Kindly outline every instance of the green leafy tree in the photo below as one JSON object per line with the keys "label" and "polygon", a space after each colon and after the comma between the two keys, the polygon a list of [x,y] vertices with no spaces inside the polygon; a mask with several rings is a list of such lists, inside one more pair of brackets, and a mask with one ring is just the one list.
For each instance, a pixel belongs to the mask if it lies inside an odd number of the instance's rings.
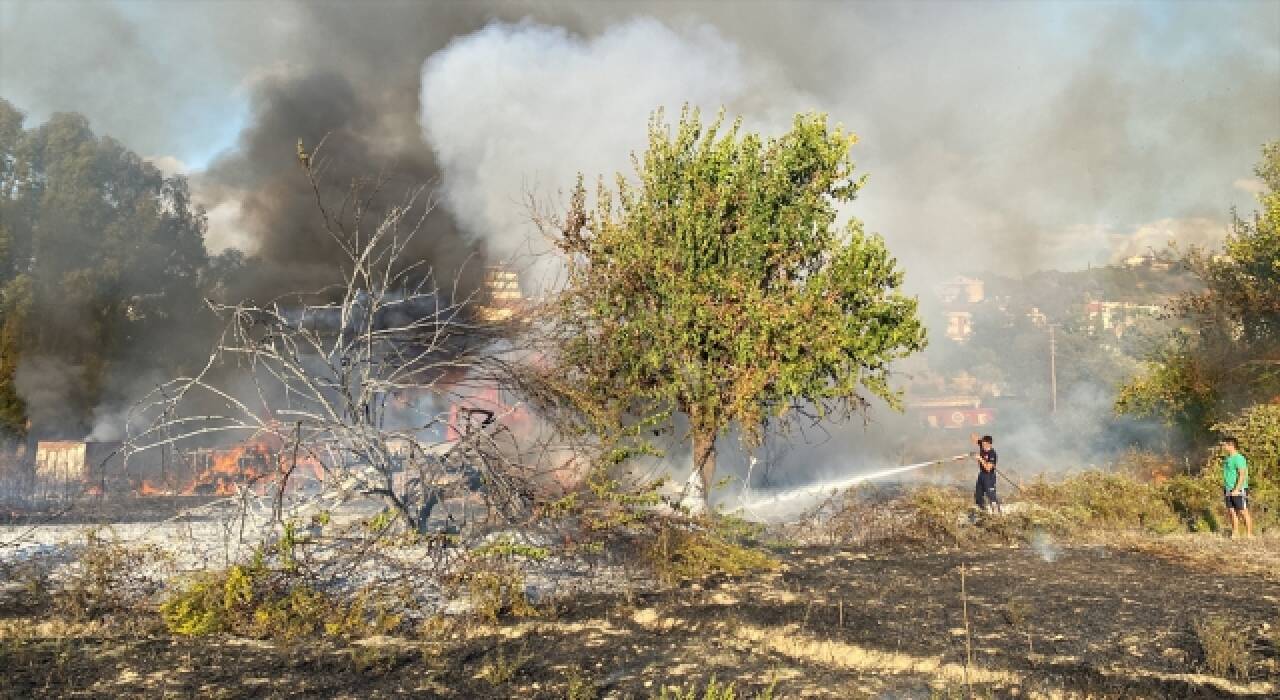
{"label": "green leafy tree", "polygon": [[1122,388],[1116,407],[1121,412],[1162,417],[1199,441],[1207,440],[1212,424],[1254,404],[1280,401],[1280,141],[1264,146],[1263,159],[1255,171],[1266,186],[1260,197],[1261,210],[1246,218],[1233,214],[1233,225],[1221,253],[1193,248],[1184,260],[1204,284],[1203,290],[1184,294],[1174,306],[1183,324],[1150,357],[1146,371]]}
{"label": "green leafy tree", "polygon": [[[19,436],[25,431],[27,414],[46,423],[35,428],[66,432],[86,429],[94,406],[107,396],[114,368],[118,379],[180,359],[182,347],[198,347],[204,343],[199,321],[202,272],[208,263],[203,241],[206,223],[203,212],[192,204],[186,180],[167,176],[112,138],[93,134],[85,117],[70,113],[54,114],[45,124],[24,129],[22,112],[0,99],[0,300],[0,431]],[[22,401],[14,385],[21,365],[35,359],[72,380],[69,394],[45,407]]]}
{"label": "green leafy tree", "polygon": [[649,144],[632,183],[619,174],[614,190],[601,182],[593,208],[580,181],[554,237],[568,266],[567,285],[556,306],[563,335],[556,367],[597,415],[671,417],[676,411],[688,417],[692,442],[691,485],[702,490],[689,504],[702,508],[714,476],[717,437],[736,426],[748,446],[758,444],[766,420],[795,416],[797,411],[821,417],[868,407],[868,397],[879,397],[897,408],[901,395],[889,386],[891,362],[921,349],[926,341],[915,300],[900,293],[903,275],[879,236],[866,234],[857,219],[838,225],[838,207],[852,200],[863,184],[849,155],[855,136],[828,126],[825,115],[798,114],[789,133],[768,140],[742,131],[738,122],[723,130],[722,118],[704,128],[696,111],[685,110],[673,131],[657,111],[649,124]]}

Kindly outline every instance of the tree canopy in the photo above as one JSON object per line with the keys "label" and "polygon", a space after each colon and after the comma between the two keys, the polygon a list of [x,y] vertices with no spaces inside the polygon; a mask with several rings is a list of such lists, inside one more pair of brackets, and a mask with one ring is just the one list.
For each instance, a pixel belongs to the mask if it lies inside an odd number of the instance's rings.
{"label": "tree canopy", "polygon": [[801,410],[826,417],[834,410],[865,409],[871,396],[897,406],[901,397],[890,385],[890,363],[923,348],[926,339],[915,301],[899,292],[904,276],[879,236],[867,234],[856,218],[839,225],[839,206],[853,200],[865,180],[855,176],[849,149],[857,139],[816,114],[798,114],[789,133],[768,140],[718,119],[704,127],[697,112],[686,109],[672,130],[658,111],[650,120],[648,151],[636,161],[634,182],[619,174],[612,190],[601,180],[593,207],[588,205],[586,188],[579,181],[555,238],[568,266],[567,286],[558,299],[558,319],[564,332],[556,370],[581,389],[576,394],[608,415],[684,415],[689,419],[695,473],[700,475],[703,500],[714,476],[716,437],[735,426],[749,445],[758,443],[765,421]]}
{"label": "tree canopy", "polygon": [[1160,417],[1196,438],[1205,439],[1214,423],[1252,405],[1280,400],[1280,141],[1264,146],[1262,160],[1255,171],[1266,187],[1258,197],[1262,208],[1246,218],[1233,213],[1232,227],[1221,252],[1192,248],[1184,260],[1204,283],[1204,290],[1183,295],[1174,306],[1183,323],[1150,357],[1147,371],[1124,387],[1116,405],[1119,411]]}
{"label": "tree canopy", "polygon": [[13,436],[25,433],[28,416],[36,419],[43,430],[74,431],[87,429],[93,408],[111,392],[109,366],[145,360],[147,366],[159,368],[163,358],[177,358],[176,348],[188,342],[208,261],[203,240],[206,224],[203,212],[192,204],[186,180],[178,176],[169,177],[110,137],[94,135],[85,117],[70,113],[55,114],[43,125],[25,129],[23,113],[0,99],[0,431]]}

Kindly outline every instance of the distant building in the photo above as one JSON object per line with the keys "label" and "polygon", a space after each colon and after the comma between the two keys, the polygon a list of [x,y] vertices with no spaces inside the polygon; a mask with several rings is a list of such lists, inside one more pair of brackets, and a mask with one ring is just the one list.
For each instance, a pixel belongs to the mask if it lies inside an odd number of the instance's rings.
{"label": "distant building", "polygon": [[947,429],[979,428],[994,423],[995,413],[992,409],[982,407],[980,398],[973,396],[961,395],[918,400],[909,403],[906,409],[919,418],[922,424],[930,428]]}
{"label": "distant building", "polygon": [[486,321],[504,321],[512,319],[523,307],[525,300],[521,290],[517,273],[500,267],[495,267],[486,271],[485,282],[485,296],[483,305],[479,307],[479,316]]}
{"label": "distant building", "polygon": [[1045,328],[1048,322],[1047,316],[1037,307],[1032,307],[1026,316],[1035,327]]}
{"label": "distant building", "polygon": [[1135,269],[1146,268],[1155,271],[1166,271],[1172,268],[1173,263],[1168,258],[1149,253],[1126,257],[1122,262],[1125,267],[1131,269]]}
{"label": "distant building", "polygon": [[120,442],[95,442],[79,440],[81,441],[39,441],[36,448],[35,465],[35,473],[37,478],[50,481],[65,482],[82,482],[98,477],[110,466],[119,465]]}
{"label": "distant building", "polygon": [[972,334],[972,313],[968,311],[946,311],[947,326],[945,334],[947,338],[960,343],[967,342]]}
{"label": "distant building", "polygon": [[945,305],[946,330],[944,334],[947,338],[959,343],[967,342],[972,335],[973,307],[985,301],[985,283],[981,280],[958,276],[937,288],[938,297]]}
{"label": "distant building", "polygon": [[957,303],[962,304],[974,304],[981,303],[985,298],[985,283],[981,280],[959,276],[942,285],[939,291],[939,295],[942,301],[949,304]]}
{"label": "distant building", "polygon": [[1140,319],[1157,317],[1162,310],[1161,306],[1129,302],[1093,301],[1086,304],[1085,309],[1085,316],[1095,330],[1108,331],[1119,337],[1129,328],[1135,325]]}

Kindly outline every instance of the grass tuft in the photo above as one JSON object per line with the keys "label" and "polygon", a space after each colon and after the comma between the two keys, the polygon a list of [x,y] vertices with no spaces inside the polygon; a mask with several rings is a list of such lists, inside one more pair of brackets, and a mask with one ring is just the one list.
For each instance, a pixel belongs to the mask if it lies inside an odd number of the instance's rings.
{"label": "grass tuft", "polygon": [[1247,678],[1250,663],[1249,652],[1244,639],[1235,628],[1231,620],[1221,617],[1207,617],[1196,621],[1193,627],[1198,644],[1203,655],[1205,665],[1209,672],[1220,677],[1226,677],[1230,674],[1240,679]]}

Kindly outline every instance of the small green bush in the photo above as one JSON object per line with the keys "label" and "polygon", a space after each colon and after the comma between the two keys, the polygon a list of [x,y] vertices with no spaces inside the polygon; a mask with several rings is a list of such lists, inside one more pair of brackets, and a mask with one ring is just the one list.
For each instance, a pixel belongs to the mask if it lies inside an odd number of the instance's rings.
{"label": "small green bush", "polygon": [[594,683],[576,666],[571,666],[565,673],[566,686],[565,695],[565,700],[595,700],[596,692]]}
{"label": "small green bush", "polygon": [[696,525],[684,525],[677,523],[665,523],[660,525],[652,542],[646,549],[646,558],[658,579],[668,585],[688,580],[699,580],[715,575],[739,576],[755,571],[773,570],[778,563],[762,551],[734,541],[715,529],[708,530]]}
{"label": "small green bush", "polygon": [[1184,527],[1191,532],[1215,532],[1220,530],[1222,526],[1221,520],[1223,509],[1220,479],[1220,475],[1212,475],[1206,471],[1198,476],[1178,475],[1160,485],[1160,494]]}
{"label": "small green bush", "polygon": [[257,561],[247,565],[234,565],[226,569],[197,575],[182,588],[169,595],[160,605],[160,616],[171,633],[187,636],[230,634],[291,641],[320,635],[354,637],[390,631],[400,624],[401,617],[383,608],[369,609],[369,593],[362,591],[348,598],[341,598],[318,590],[294,571],[270,568]]}
{"label": "small green bush", "polygon": [[494,567],[485,569],[473,568],[464,572],[458,578],[464,584],[476,615],[482,619],[495,624],[502,616],[523,617],[537,616],[537,611],[526,596],[524,576],[516,569],[509,567]]}
{"label": "small green bush", "polygon": [[325,629],[330,617],[341,613],[345,607],[290,574],[256,565],[234,565],[224,570],[202,574],[162,602],[159,611],[168,629],[175,634],[194,636],[227,633],[291,640],[313,635]]}
{"label": "small green bush", "polygon": [[1069,477],[1059,482],[1050,482],[1040,479],[1024,488],[1021,495],[1033,503],[1056,511],[1068,519],[1075,527],[1095,529],[1139,529],[1168,532],[1177,529],[1178,517],[1165,499],[1159,485],[1121,473],[1090,470]]}
{"label": "small green bush", "polygon": [[719,684],[714,675],[700,691],[696,685],[684,687],[674,686],[663,687],[658,697],[659,700],[738,700],[739,696],[733,683]]}
{"label": "small green bush", "polygon": [[[705,685],[700,687],[696,684],[685,686],[663,686],[659,694],[655,697],[659,700],[747,700],[747,696],[739,694],[734,683],[722,684],[713,675]],[[773,700],[777,682],[776,677],[771,683],[760,691],[750,696],[754,700]]]}
{"label": "small green bush", "polygon": [[482,557],[509,558],[519,557],[533,561],[544,561],[550,556],[550,549],[513,541],[510,537],[504,537],[476,548],[472,553],[476,556]]}
{"label": "small green bush", "polygon": [[273,545],[259,548],[250,562],[196,575],[166,597],[159,606],[160,617],[171,633],[188,636],[231,634],[290,641],[322,634],[333,636],[361,636],[372,633],[385,633],[399,625],[402,618],[379,605],[374,611],[369,609],[370,593],[366,590],[342,597],[321,590],[303,573],[294,550],[302,543],[292,526],[286,526],[283,537]]}

